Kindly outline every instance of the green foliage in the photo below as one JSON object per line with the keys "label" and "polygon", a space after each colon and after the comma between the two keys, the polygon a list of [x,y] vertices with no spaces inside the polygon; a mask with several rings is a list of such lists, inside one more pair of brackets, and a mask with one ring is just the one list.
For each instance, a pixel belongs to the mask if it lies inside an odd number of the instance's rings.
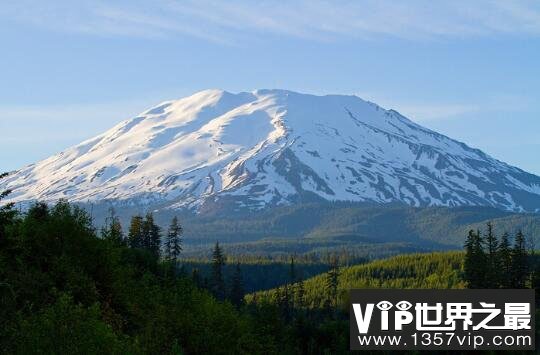
{"label": "green foliage", "polygon": [[178,223],[178,217],[174,216],[169,227],[165,242],[165,258],[175,266],[182,250],[182,227]]}
{"label": "green foliage", "polygon": [[[321,264],[320,259],[305,255],[280,259],[240,257],[228,260],[217,242],[210,262],[192,261],[178,273],[170,273],[169,262],[160,262],[159,255],[160,232],[152,215],[131,219],[127,244],[113,210],[98,239],[89,217],[82,209],[61,202],[52,207],[38,203],[21,216],[9,206],[0,207],[0,301],[0,353],[12,354],[77,353],[132,354],[331,354],[348,353],[347,293],[350,288],[461,288],[467,285],[461,278],[466,260],[464,253],[456,252],[401,255],[351,266],[343,266],[354,260],[346,250],[336,254],[330,265]],[[529,277],[515,281],[533,285],[540,285],[540,267],[528,258],[524,234],[518,234],[513,247],[505,238],[491,242],[492,248],[486,247],[479,233],[471,232],[470,246],[483,252],[487,263],[486,250],[490,250],[496,264],[514,278],[518,270],[525,270]],[[269,280],[282,285],[270,290],[253,293],[242,298],[248,279],[252,288],[259,289]],[[181,236],[180,226],[173,220],[167,236]],[[307,279],[302,276],[328,271]],[[166,242],[165,256],[170,259]]]}
{"label": "green foliage", "polygon": [[529,277],[529,257],[527,248],[525,238],[522,232],[519,230],[515,237],[514,245],[511,251],[511,264],[512,286],[514,288],[526,288]]}
{"label": "green foliage", "polygon": [[144,249],[148,251],[156,257],[160,257],[161,241],[161,234],[160,227],[155,222],[152,214],[148,213],[144,219],[138,215],[134,216],[131,218],[128,236],[128,245],[132,248]]}
{"label": "green foliage", "polygon": [[[244,256],[242,257],[233,257],[227,256],[227,260],[223,268],[223,276],[225,280],[232,280],[236,271],[236,263],[240,264],[242,272],[243,288],[248,294],[257,291],[271,289],[289,283],[294,283],[291,278],[290,271],[290,264],[287,259],[283,261],[259,257]],[[195,278],[199,280],[198,284],[202,286],[205,278],[211,280],[212,270],[212,265],[211,260],[205,259],[183,259],[180,261],[188,274],[195,274]],[[321,261],[311,261],[304,259],[295,258],[294,266],[297,274],[297,279],[301,279],[300,273],[305,277],[310,277],[319,274],[328,270],[328,264]],[[230,248],[227,246],[227,254]]]}
{"label": "green foliage", "polygon": [[101,311],[98,303],[88,307],[75,304],[70,296],[66,294],[61,294],[54,303],[33,315],[20,319],[15,326],[17,330],[17,336],[13,337],[12,352],[18,354],[53,354],[57,353],[68,354],[104,354],[109,353],[114,354],[137,353],[138,349],[130,343],[127,337],[115,334],[111,327],[101,319]]}
{"label": "green foliage", "polygon": [[[231,304],[219,302],[207,292],[196,287],[191,279],[168,275],[154,253],[148,250],[120,245],[109,238],[98,238],[87,214],[79,208],[61,202],[51,208],[43,204],[36,204],[24,215],[1,223],[7,235],[0,247],[0,318],[2,322],[0,329],[0,353],[12,354],[57,353],[75,354],[80,353],[128,354],[231,353],[262,353],[261,348],[268,346],[260,342],[258,333],[254,331],[256,322],[250,314],[238,312]],[[270,343],[275,344],[275,338],[266,338]]]}
{"label": "green foliage", "polygon": [[109,217],[107,217],[105,221],[105,225],[101,229],[101,238],[108,240],[112,243],[118,246],[125,244],[122,228],[119,217],[115,214],[115,210],[111,207]]}
{"label": "green foliage", "polygon": [[[336,202],[300,204],[269,209],[255,213],[237,215],[229,211],[224,215],[186,215],[182,217],[185,225],[186,244],[195,242],[212,245],[215,240],[220,240],[221,244],[238,243],[238,254],[254,253],[264,255],[278,252],[282,254],[299,253],[317,251],[323,241],[325,250],[331,248],[354,247],[360,244],[399,243],[407,243],[426,248],[461,248],[468,230],[483,228],[488,221],[493,221],[495,232],[501,234],[504,230],[514,235],[520,228],[525,235],[540,236],[540,216],[536,214],[522,214],[506,212],[488,207],[438,207],[418,208],[400,205],[377,205],[360,203]],[[157,215],[164,225],[169,222],[174,212]],[[233,250],[227,248],[229,256],[233,254]],[[268,242],[254,243],[264,239]],[[287,240],[292,242],[282,246]],[[540,238],[535,243],[540,244]],[[408,251],[398,250],[402,253]]]}
{"label": "green foliage", "polygon": [[[346,304],[348,290],[355,288],[396,288],[400,289],[415,288],[465,288],[465,283],[460,279],[463,266],[463,252],[447,252],[445,253],[435,253],[400,255],[386,259],[373,261],[365,264],[339,268],[337,280],[337,308],[343,308]],[[312,309],[324,309],[328,299],[333,297],[331,288],[327,288],[328,280],[333,281],[334,277],[330,271],[303,281],[304,294],[303,295],[305,307]],[[265,302],[276,303],[279,295],[278,289],[266,290],[247,295],[245,300],[249,303],[255,302]]]}
{"label": "green foliage", "polygon": [[487,265],[487,261],[486,254],[484,250],[484,242],[479,231],[470,230],[465,243],[465,249],[466,251],[464,263],[464,278],[467,280],[469,288],[484,288],[486,281],[484,276]]}
{"label": "green foliage", "polygon": [[534,255],[534,250],[528,251],[527,245],[525,237],[521,231],[516,232],[513,248],[510,245],[507,232],[503,234],[499,241],[494,232],[492,223],[487,223],[486,233],[482,236],[480,231],[469,231],[465,244],[464,278],[469,288],[523,288],[531,286],[534,282],[536,263]]}
{"label": "green foliage", "polygon": [[233,304],[238,308],[243,304],[244,300],[244,294],[245,296],[244,290],[242,272],[239,263],[236,263],[235,271],[232,277],[231,283],[230,294],[229,298]]}
{"label": "green foliage", "polygon": [[333,307],[337,307],[337,302],[339,279],[339,274],[340,274],[338,262],[334,256],[331,261],[330,266],[330,270],[326,273],[325,287],[328,297],[327,301],[329,306]]}
{"label": "green foliage", "polygon": [[159,226],[155,223],[153,215],[148,212],[142,225],[142,247],[150,252],[155,256],[158,257],[160,256],[161,242],[161,231]]}
{"label": "green foliage", "polygon": [[212,256],[212,264],[211,285],[210,283],[211,290],[218,300],[224,300],[226,294],[224,277],[223,274],[223,268],[225,264],[225,257],[220,247],[218,242],[216,242]]}
{"label": "green foliage", "polygon": [[330,271],[305,280],[301,279],[292,285],[285,285],[270,290],[253,293],[246,296],[246,304],[256,311],[258,321],[265,320],[264,331],[275,335],[294,348],[294,353],[319,354],[340,354],[348,353],[349,330],[348,325],[348,291],[353,288],[465,288],[465,283],[460,279],[463,263],[463,253],[457,252],[401,255],[386,259],[348,267],[338,267],[335,257],[331,262]]}
{"label": "green foliage", "polygon": [[131,248],[144,248],[143,235],[142,229],[143,227],[143,219],[140,215],[136,215],[131,218],[128,237],[128,243]]}
{"label": "green foliage", "polygon": [[504,233],[501,238],[497,252],[497,257],[499,261],[500,270],[499,271],[499,281],[501,288],[512,288],[512,252],[510,244],[509,237],[508,233]]}

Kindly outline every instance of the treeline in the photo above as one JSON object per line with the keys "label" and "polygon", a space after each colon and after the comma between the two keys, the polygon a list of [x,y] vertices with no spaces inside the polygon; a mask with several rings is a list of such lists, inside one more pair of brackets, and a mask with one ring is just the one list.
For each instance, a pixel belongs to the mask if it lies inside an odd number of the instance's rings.
{"label": "treeline", "polygon": [[99,237],[92,227],[90,218],[84,211],[63,202],[50,208],[44,204],[36,204],[21,216],[5,205],[0,212],[0,351],[4,354],[158,354],[211,353],[274,353],[275,340],[258,333],[258,320],[247,312],[238,312],[229,302],[219,302],[207,292],[198,288],[188,277],[173,275],[167,263],[162,263],[149,251],[137,248],[131,248],[116,241]]}
{"label": "treeline", "polygon": [[509,233],[503,233],[499,238],[495,233],[492,223],[487,223],[486,231],[470,230],[466,239],[463,277],[469,288],[537,288],[540,284],[540,267],[532,239],[528,242],[522,232],[518,231],[511,241]]}
{"label": "treeline", "polygon": [[303,353],[324,353],[317,351],[317,345],[332,349],[329,353],[348,353],[349,330],[348,299],[348,291],[353,288],[462,288],[466,285],[459,279],[463,261],[463,254],[456,252],[436,253],[403,255],[349,267],[340,267],[335,259],[330,263],[330,271],[305,280],[297,278],[294,261],[290,265],[290,280],[285,284],[272,290],[256,292],[245,296],[247,305],[262,312],[267,308],[277,307],[277,317],[286,320],[290,330],[284,334],[293,335]]}
{"label": "treeline", "polygon": [[[408,206],[337,202],[330,202],[297,204],[273,208],[238,216],[228,210],[220,215],[200,216],[182,215],[183,219],[186,223],[186,244],[197,244],[203,242],[211,245],[217,240],[227,244],[235,243],[239,254],[245,253],[265,255],[272,253],[284,255],[294,253],[298,255],[311,252],[319,252],[321,248],[345,247],[349,250],[360,244],[375,246],[382,243],[406,243],[433,249],[460,248],[469,229],[483,228],[486,221],[493,221],[498,232],[507,231],[513,233],[521,228],[524,234],[536,237],[536,242],[540,243],[540,216],[536,214],[515,214],[488,207],[435,207],[417,208]],[[176,211],[170,211],[168,216],[165,212],[159,213],[160,221],[164,226]],[[390,256],[381,247],[369,252],[373,254],[383,252],[377,258]],[[422,250],[406,250],[399,248],[401,253],[419,252]],[[229,256],[237,253],[228,248]],[[263,238],[269,241],[255,243]],[[203,251],[207,251],[211,248],[204,247]],[[324,245],[318,241],[325,241]]]}
{"label": "treeline", "polygon": [[225,278],[224,271],[226,256],[217,241],[212,253],[211,267],[210,275],[202,275],[198,268],[193,268],[188,271],[183,265],[179,268],[179,260],[183,247],[183,227],[179,224],[177,216],[172,218],[166,234],[162,235],[161,229],[155,222],[152,214],[148,213],[144,218],[140,215],[132,216],[127,236],[122,232],[121,223],[111,208],[110,215],[105,221],[105,225],[101,231],[102,238],[120,246],[126,246],[132,249],[145,250],[158,260],[162,260],[165,269],[175,277],[191,278],[197,287],[210,291],[215,298],[220,301],[228,300],[237,307],[242,306],[245,293],[240,263],[236,263],[234,272],[229,279]]}
{"label": "treeline", "polygon": [[[395,288],[399,289],[416,288],[438,288],[442,289],[453,288],[465,288],[466,285],[462,278],[463,262],[463,252],[440,252],[436,253],[428,253],[400,255],[359,265],[347,267],[340,267],[334,266],[329,272],[307,279],[303,283],[303,304],[306,309],[324,309],[330,306],[347,311],[348,290],[355,288]],[[245,296],[248,302],[258,302],[262,300],[278,303],[280,292],[277,288],[272,290],[258,292]]]}
{"label": "treeline", "polygon": [[[91,219],[84,210],[63,201],[51,207],[38,202],[22,215],[9,205],[0,207],[0,349],[1,354],[242,354],[347,353],[346,327],[341,324],[336,328],[332,319],[319,318],[319,322],[302,320],[296,316],[294,323],[284,316],[278,305],[264,302],[244,306],[241,269],[228,281],[222,273],[225,257],[219,245],[214,248],[213,274],[207,290],[198,286],[194,276],[183,273],[169,260],[175,256],[168,250],[167,235],[175,228],[169,228],[158,251],[151,218],[142,217],[141,228],[130,229],[125,238],[114,214],[99,232],[93,228]],[[140,229],[140,234],[129,233]]]}
{"label": "treeline", "polygon": [[[290,264],[291,258],[293,258],[297,271],[303,278],[308,278],[326,272],[329,268],[328,263],[319,260],[313,262],[301,255],[289,255],[288,259],[280,258],[277,260],[261,257],[256,258],[252,256],[240,257],[229,255],[230,245],[220,246],[225,254],[225,264],[223,267],[223,275],[226,280],[231,280],[236,272],[238,263],[242,273],[242,279],[245,292],[250,293],[262,290],[266,290],[278,287],[290,281]],[[180,272],[190,275],[196,274],[199,280],[204,284],[209,284],[212,273],[211,253],[208,259],[186,259],[182,257],[179,263],[179,268]]]}
{"label": "treeline", "polygon": [[[182,268],[183,229],[177,219],[172,218],[166,230],[160,230],[151,214],[133,217],[126,233],[112,210],[103,228],[96,230],[86,212],[63,201],[51,207],[38,202],[22,215],[10,205],[0,206],[0,353],[13,354],[91,354],[95,353],[114,354],[348,354],[349,335],[347,296],[350,288],[460,288],[474,286],[467,277],[483,272],[507,265],[509,274],[515,276],[523,287],[535,287],[535,255],[522,234],[506,242],[488,231],[470,233],[465,254],[458,252],[402,255],[346,267],[347,253],[329,255],[325,273],[307,279],[302,259],[288,256],[285,282],[277,288],[244,296],[247,268],[238,259],[228,258],[220,244],[216,243],[204,274],[197,268]],[[501,287],[510,279],[493,274],[490,287]],[[0,193],[0,200],[9,193]]]}

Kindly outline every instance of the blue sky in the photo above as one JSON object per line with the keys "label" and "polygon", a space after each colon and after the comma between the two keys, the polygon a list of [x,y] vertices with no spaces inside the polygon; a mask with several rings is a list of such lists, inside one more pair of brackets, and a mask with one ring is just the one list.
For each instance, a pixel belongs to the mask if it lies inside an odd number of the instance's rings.
{"label": "blue sky", "polygon": [[39,160],[101,132],[159,102],[184,96],[205,88],[220,88],[235,92],[266,88],[281,88],[319,94],[333,93],[354,94],[400,112],[421,124],[481,149],[498,159],[540,175],[540,2],[503,0],[449,1],[260,1],[179,1],[165,0],[143,1],[48,1],[6,0],[0,6],[0,170],[11,170]]}

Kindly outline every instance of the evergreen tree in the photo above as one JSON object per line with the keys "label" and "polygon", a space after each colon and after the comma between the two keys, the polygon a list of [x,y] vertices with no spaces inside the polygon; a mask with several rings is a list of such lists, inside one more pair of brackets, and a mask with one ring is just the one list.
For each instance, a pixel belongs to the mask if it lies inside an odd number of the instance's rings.
{"label": "evergreen tree", "polygon": [[297,280],[297,275],[295,267],[294,257],[291,257],[290,265],[289,270],[289,279],[291,284],[294,284]]}
{"label": "evergreen tree", "polygon": [[278,287],[276,295],[278,308],[279,308],[281,315],[286,321],[290,321],[292,317],[291,304],[290,300],[291,298],[289,286],[290,285],[286,284],[282,287]]}
{"label": "evergreen tree", "polygon": [[213,293],[217,299],[222,300],[225,298],[225,286],[223,274],[223,270],[225,263],[225,258],[222,251],[221,247],[219,246],[219,242],[216,242],[212,257],[212,264],[211,285],[211,289]]}
{"label": "evergreen tree", "polygon": [[337,298],[338,294],[339,274],[339,267],[338,262],[336,257],[333,257],[330,262],[330,269],[327,273],[326,278],[326,286],[328,297],[328,302],[330,306],[336,307],[338,303]]}
{"label": "evergreen tree", "polygon": [[172,262],[175,267],[179,256],[182,250],[182,227],[178,224],[178,220],[176,215],[172,220],[170,225],[168,231],[165,243],[165,255],[168,261]]}
{"label": "evergreen tree", "polygon": [[243,279],[239,261],[236,264],[235,271],[232,277],[231,288],[230,299],[233,305],[234,305],[238,308],[243,304],[244,300],[244,294]]}
{"label": "evergreen tree", "polygon": [[149,212],[146,216],[142,226],[142,247],[147,250],[151,252],[154,256],[159,257],[160,253],[161,243],[161,232],[159,227],[154,221],[153,215]]}
{"label": "evergreen tree", "polygon": [[[15,204],[10,203],[0,206],[0,247],[5,240],[5,226],[11,224],[17,213],[13,208]],[[8,196],[12,192],[9,190],[0,192],[0,202]],[[0,180],[1,180],[9,175],[6,173],[2,173],[0,176]]]}
{"label": "evergreen tree", "polygon": [[114,245],[119,246],[124,245],[124,238],[122,228],[120,221],[113,208],[109,208],[109,216],[105,220],[105,224],[101,230],[101,234],[102,238],[111,241]]}
{"label": "evergreen tree", "polygon": [[479,231],[470,230],[467,237],[465,244],[466,253],[464,263],[464,278],[467,282],[469,288],[485,288],[486,284],[485,280],[486,256],[483,247],[483,241]]}
{"label": "evergreen tree", "polygon": [[529,264],[528,255],[525,238],[523,234],[520,229],[515,237],[514,245],[512,249],[512,288],[526,288],[527,280],[529,276]]}
{"label": "evergreen tree", "polygon": [[144,248],[143,237],[143,219],[141,216],[137,215],[131,218],[131,220],[128,235],[128,243],[131,248]]}
{"label": "evergreen tree", "polygon": [[500,287],[505,288],[512,288],[512,252],[510,244],[509,239],[508,233],[504,233],[498,246],[497,255],[498,260],[500,268],[499,273],[499,281]]}
{"label": "evergreen tree", "polygon": [[289,269],[289,285],[286,285],[288,293],[290,294],[290,308],[294,310],[295,306],[295,302],[296,288],[297,275],[295,267],[294,257],[291,257],[291,259]]}
{"label": "evergreen tree", "polygon": [[536,255],[535,254],[533,260],[534,260],[533,264],[531,268],[532,269],[531,278],[531,286],[535,291],[535,298],[537,306],[537,309],[540,304],[540,264]]}
{"label": "evergreen tree", "polygon": [[[0,192],[0,201],[7,197],[11,192],[11,190],[8,190]],[[3,205],[0,209],[0,211],[7,209],[11,209],[14,205],[13,203],[9,203],[4,206]],[[1,173],[0,176],[0,180],[1,180],[8,176],[8,173]]]}
{"label": "evergreen tree", "polygon": [[301,309],[305,307],[305,284],[303,278],[302,279],[301,277],[297,283],[296,291],[295,304],[296,308]]}
{"label": "evergreen tree", "polygon": [[497,238],[494,233],[492,223],[488,221],[487,226],[487,230],[485,235],[486,253],[486,267],[484,271],[484,280],[486,288],[500,288],[500,267],[498,255],[497,251],[498,249],[498,242]]}

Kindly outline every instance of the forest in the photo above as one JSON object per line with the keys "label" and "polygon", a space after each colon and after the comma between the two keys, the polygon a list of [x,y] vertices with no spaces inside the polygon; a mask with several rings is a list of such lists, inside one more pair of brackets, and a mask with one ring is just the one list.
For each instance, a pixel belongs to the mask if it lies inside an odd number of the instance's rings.
{"label": "forest", "polygon": [[[347,258],[338,253],[330,254],[321,262],[291,255],[279,263],[248,257],[228,257],[223,246],[216,242],[210,251],[211,257],[203,267],[200,261],[183,259],[183,229],[177,219],[172,218],[167,229],[163,230],[156,224],[151,214],[132,217],[126,232],[113,212],[101,229],[94,228],[91,217],[81,208],[62,201],[53,206],[37,203],[24,213],[15,210],[10,203],[0,206],[0,321],[0,354],[84,354],[95,353],[118,354],[348,354],[348,337],[347,290],[351,288],[378,287],[396,288],[537,287],[537,267],[535,250],[520,232],[513,239],[506,235],[496,236],[490,224],[485,231],[470,230],[462,252],[444,252],[401,255],[375,261],[359,260],[347,267]],[[257,285],[255,280],[266,274],[271,279],[275,269],[280,286],[264,291],[268,284]],[[481,285],[478,275],[486,270],[488,276]],[[490,270],[504,270],[509,273],[494,273],[490,276]],[[0,199],[6,197],[9,192],[2,192]],[[508,280],[519,280],[514,284],[508,284]],[[262,264],[259,270],[252,265]]]}
{"label": "forest", "polygon": [[[437,207],[415,207],[395,203],[381,204],[350,202],[325,202],[302,203],[268,208],[258,211],[236,211],[232,208],[211,212],[203,211],[197,213],[164,209],[157,210],[153,217],[158,225],[166,227],[176,215],[184,226],[184,257],[202,259],[209,259],[214,244],[218,239],[227,249],[227,254],[232,257],[248,255],[282,260],[288,259],[290,255],[325,258],[328,251],[341,254],[343,250],[348,251],[351,265],[356,259],[372,259],[407,253],[461,249],[469,229],[483,228],[487,222],[492,221],[497,233],[509,232],[513,234],[520,230],[527,236],[540,236],[540,215],[531,213],[516,213],[483,206]],[[133,215],[145,214],[145,210],[120,204],[103,203],[78,204],[90,212],[96,226],[101,226],[110,215],[110,207],[115,208],[122,225],[128,226]]]}

